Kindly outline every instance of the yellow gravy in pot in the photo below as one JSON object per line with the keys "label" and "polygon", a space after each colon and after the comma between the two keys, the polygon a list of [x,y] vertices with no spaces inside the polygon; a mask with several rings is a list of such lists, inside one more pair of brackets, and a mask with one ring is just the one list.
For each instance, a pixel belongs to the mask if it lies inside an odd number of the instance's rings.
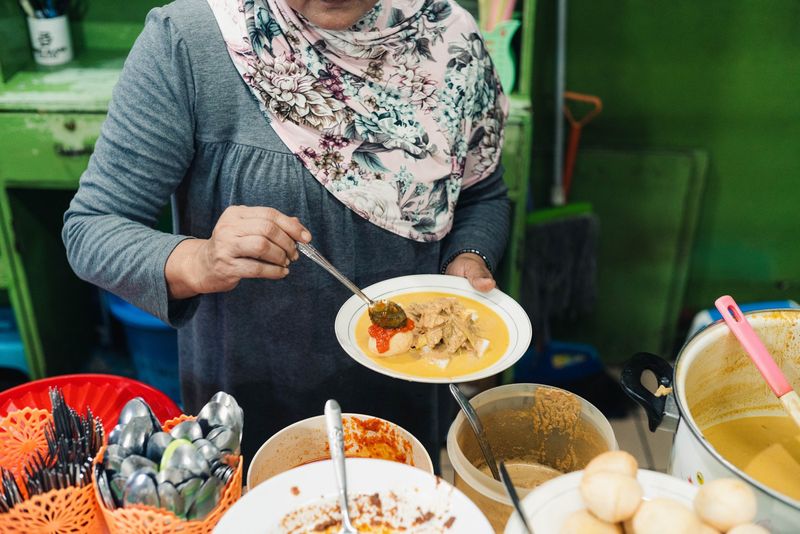
{"label": "yellow gravy in pot", "polygon": [[724,458],[755,479],[773,489],[800,502],[800,430],[789,416],[752,416],[724,422],[710,427],[703,431],[704,436]]}
{"label": "yellow gravy in pot", "polygon": [[402,373],[419,377],[434,378],[448,378],[466,375],[482,370],[496,363],[505,353],[509,344],[509,333],[506,325],[499,315],[488,307],[472,299],[456,295],[438,292],[410,292],[400,295],[392,296],[391,300],[403,306],[415,302],[424,302],[446,297],[456,298],[465,308],[473,310],[479,315],[477,321],[481,337],[489,340],[489,345],[483,356],[476,358],[468,355],[458,354],[452,358],[447,367],[441,368],[421,357],[419,353],[413,349],[401,354],[384,357],[376,356],[369,348],[369,336],[368,329],[371,323],[366,310],[358,320],[356,327],[356,342],[364,354],[383,367]]}

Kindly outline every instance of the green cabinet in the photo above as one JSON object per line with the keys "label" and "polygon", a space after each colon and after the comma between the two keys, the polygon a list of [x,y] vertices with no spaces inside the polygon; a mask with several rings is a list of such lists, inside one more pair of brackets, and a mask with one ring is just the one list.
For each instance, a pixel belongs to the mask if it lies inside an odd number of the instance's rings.
{"label": "green cabinet", "polygon": [[0,43],[0,200],[0,278],[11,302],[26,354],[29,370],[33,378],[79,370],[88,357],[94,335],[92,311],[96,310],[91,287],[77,278],[69,268],[61,238],[62,218],[94,147],[124,58],[125,51],[97,51],[84,54],[63,69],[42,69],[18,58],[31,58],[28,48],[15,55],[9,54],[10,47],[26,43],[27,35],[23,18],[0,0],[0,26],[9,38]]}
{"label": "green cabinet", "polygon": [[5,138],[0,147],[0,175],[7,186],[35,184],[39,187],[74,187],[78,178],[85,168],[104,119],[105,114],[73,113],[43,113],[8,112],[0,114],[0,130]]}
{"label": "green cabinet", "polygon": [[526,216],[533,163],[533,113],[532,104],[534,37],[536,10],[536,0],[521,0],[517,14],[521,23],[513,53],[516,57],[517,73],[515,88],[510,97],[510,105],[509,116],[505,132],[505,146],[502,160],[506,170],[505,179],[512,203],[511,232],[505,256],[498,272],[499,287],[516,299],[520,298],[522,274],[524,267],[524,260]]}
{"label": "green cabinet", "polygon": [[84,310],[91,295],[88,287],[71,273],[60,237],[61,219],[85,167],[104,118],[104,114],[68,113],[0,112],[0,130],[4,139],[0,146],[0,254],[2,258],[2,271],[7,274],[7,289],[25,348],[31,375],[35,377],[76,370],[74,354],[88,352],[92,328],[90,318]]}
{"label": "green cabinet", "polygon": [[504,258],[497,272],[499,287],[515,298],[520,297],[523,263],[524,259],[525,219],[527,206],[529,175],[531,166],[532,120],[530,105],[527,99],[512,95],[509,116],[506,126],[504,150],[502,160],[505,170],[505,179],[512,205],[511,224],[511,233]]}
{"label": "green cabinet", "polygon": [[145,13],[154,3],[141,1],[85,4],[86,12],[71,28],[77,58],[62,68],[42,68],[33,63],[25,20],[17,0],[0,0],[0,273],[0,278],[13,306],[32,378],[79,370],[87,358],[94,332],[92,312],[96,312],[91,287],[77,278],[68,266],[61,238],[62,218],[90,156],[127,51],[140,31]]}

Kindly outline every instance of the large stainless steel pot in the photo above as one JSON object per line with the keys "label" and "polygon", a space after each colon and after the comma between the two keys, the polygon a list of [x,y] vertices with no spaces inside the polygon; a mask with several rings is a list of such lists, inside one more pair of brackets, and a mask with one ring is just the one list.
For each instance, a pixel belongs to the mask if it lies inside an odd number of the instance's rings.
{"label": "large stainless steel pot", "polygon": [[[784,415],[781,406],[724,322],[717,322],[695,335],[680,351],[674,369],[667,361],[649,353],[639,353],[625,365],[622,376],[622,388],[643,407],[648,415],[650,430],[662,429],[675,432],[669,466],[670,474],[696,484],[722,477],[736,477],[751,485],[758,498],[758,522],[774,533],[800,533],[800,502],[769,488],[743,472],[720,455],[703,436],[703,431],[717,423],[749,416],[766,415]],[[800,310],[770,310],[746,313],[747,318],[794,387],[800,390]],[[641,384],[642,373],[652,371],[661,385],[674,388],[668,396],[656,397]]]}

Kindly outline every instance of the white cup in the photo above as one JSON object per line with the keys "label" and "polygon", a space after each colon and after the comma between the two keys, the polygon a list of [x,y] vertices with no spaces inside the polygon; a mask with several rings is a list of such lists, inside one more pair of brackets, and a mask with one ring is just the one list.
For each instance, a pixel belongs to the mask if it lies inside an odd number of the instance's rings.
{"label": "white cup", "polygon": [[27,18],[34,58],[38,64],[50,66],[63,64],[72,60],[73,53],[67,14],[52,18]]}

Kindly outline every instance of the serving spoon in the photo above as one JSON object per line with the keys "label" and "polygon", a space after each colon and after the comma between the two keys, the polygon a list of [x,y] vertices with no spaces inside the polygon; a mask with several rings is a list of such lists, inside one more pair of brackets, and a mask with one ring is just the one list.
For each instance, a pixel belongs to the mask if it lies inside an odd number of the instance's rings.
{"label": "serving spoon", "polygon": [[501,480],[500,472],[498,470],[497,464],[495,457],[486,437],[484,428],[476,412],[469,401],[456,384],[450,384],[449,389],[459,405],[470,425],[474,433],[484,457],[493,477],[497,480]]}
{"label": "serving spoon", "polygon": [[788,381],[776,363],[731,296],[726,295],[719,298],[715,301],[715,305],[730,329],[738,340],[765,380],[772,391],[782,404],[784,409],[793,420],[798,427],[800,427],[800,397]]}
{"label": "serving spoon", "polygon": [[332,461],[334,465],[342,519],[342,527],[338,534],[358,534],[350,519],[348,503],[344,445],[344,439],[341,409],[337,401],[332,399],[327,401],[324,409],[325,413],[329,445]]}
{"label": "serving spoon", "polygon": [[310,244],[296,242],[297,249],[310,259],[325,269],[367,304],[370,320],[378,326],[388,329],[399,328],[405,326],[407,322],[407,317],[403,309],[396,303],[386,299],[375,302],[362,292],[358,287],[336,268]]}
{"label": "serving spoon", "polygon": [[520,500],[503,460],[500,460],[499,467],[502,480],[505,489],[512,503],[515,510],[519,516],[524,530],[528,534],[534,534],[526,518],[522,508]]}

